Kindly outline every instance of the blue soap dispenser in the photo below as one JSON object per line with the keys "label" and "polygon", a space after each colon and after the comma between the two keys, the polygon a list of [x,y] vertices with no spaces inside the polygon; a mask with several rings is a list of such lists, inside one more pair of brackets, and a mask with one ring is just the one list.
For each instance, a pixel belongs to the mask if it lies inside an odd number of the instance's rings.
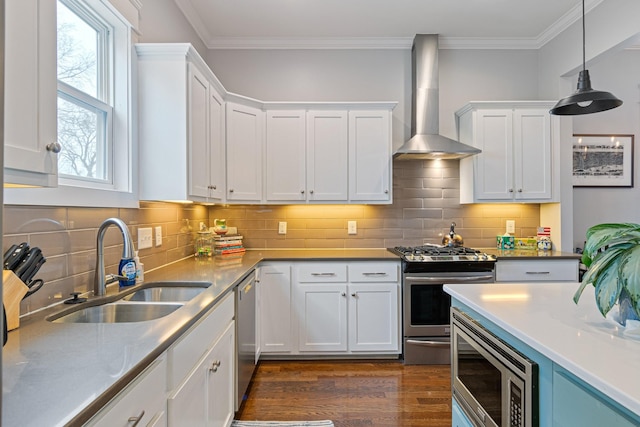
{"label": "blue soap dispenser", "polygon": [[133,258],[123,258],[120,260],[118,274],[123,277],[126,277],[126,279],[123,278],[119,280],[119,287],[121,288],[135,285],[136,281],[136,273],[137,269],[136,264]]}

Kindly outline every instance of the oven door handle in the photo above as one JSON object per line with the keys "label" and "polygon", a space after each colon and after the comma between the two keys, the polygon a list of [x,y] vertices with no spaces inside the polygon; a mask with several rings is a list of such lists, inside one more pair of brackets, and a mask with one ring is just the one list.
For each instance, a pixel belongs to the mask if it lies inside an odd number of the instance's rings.
{"label": "oven door handle", "polygon": [[439,276],[427,277],[405,276],[405,282],[409,281],[417,283],[455,283],[462,282],[485,281],[489,281],[493,282],[495,280],[493,274],[486,274],[488,275],[466,276],[445,277]]}
{"label": "oven door handle", "polygon": [[450,342],[446,341],[441,341],[421,340],[417,340],[407,339],[406,342],[408,344],[413,344],[421,346],[436,347],[441,347],[446,348],[450,347]]}

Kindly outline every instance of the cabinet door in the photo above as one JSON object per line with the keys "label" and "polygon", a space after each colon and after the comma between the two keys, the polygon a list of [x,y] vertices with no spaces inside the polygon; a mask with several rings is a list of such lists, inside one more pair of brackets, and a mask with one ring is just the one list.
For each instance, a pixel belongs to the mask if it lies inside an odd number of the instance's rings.
{"label": "cabinet door", "polygon": [[234,351],[235,334],[234,329],[236,324],[232,322],[214,346],[207,360],[209,367],[207,374],[207,397],[208,419],[207,426],[212,427],[227,427],[231,425],[234,415],[235,380]]}
{"label": "cabinet door", "polygon": [[391,136],[390,111],[349,111],[349,200],[354,201],[391,201]]}
{"label": "cabinet door", "polygon": [[397,283],[370,283],[354,284],[350,283],[349,288],[348,320],[349,330],[349,351],[399,351],[398,312],[398,295],[399,289]]}
{"label": "cabinet door", "polygon": [[514,148],[515,196],[516,200],[543,199],[550,199],[552,194],[551,139],[551,119],[547,109],[515,109],[513,121],[514,131]]}
{"label": "cabinet door", "polygon": [[301,110],[293,111],[267,111],[266,116],[266,201],[298,201],[306,199],[305,164],[305,113]]}
{"label": "cabinet door", "polygon": [[227,129],[227,199],[235,201],[262,201],[262,179],[263,143],[262,138],[263,130],[262,113],[259,109],[233,103],[227,103],[226,119]]}
{"label": "cabinet door", "polygon": [[514,191],[513,176],[513,111],[509,109],[498,109],[494,110],[480,110],[476,112],[475,146],[483,152],[473,157],[476,163],[475,180],[475,195],[477,200],[512,200]]}
{"label": "cabinet door", "polygon": [[188,127],[189,189],[189,195],[204,198],[209,197],[209,175],[210,167],[209,160],[210,156],[209,135],[209,113],[208,109],[209,99],[209,84],[206,78],[193,64],[188,64],[188,86],[187,105]]}
{"label": "cabinet door", "polygon": [[260,267],[260,301],[261,313],[260,317],[261,337],[261,352],[266,353],[290,353],[292,349],[291,294],[291,276],[289,264],[273,264]]}
{"label": "cabinet door", "polygon": [[57,79],[56,66],[57,62],[56,37],[56,2],[48,0],[5,1],[5,42],[4,129],[4,183],[35,185],[51,187],[57,186],[57,167],[58,155],[47,149],[47,145],[57,142]]}
{"label": "cabinet door", "polygon": [[225,143],[225,114],[224,101],[220,94],[216,92],[214,88],[210,86],[209,91],[209,137],[210,157],[209,162],[210,166],[209,195],[211,199],[218,201],[223,200],[225,196],[225,176],[226,166]]}
{"label": "cabinet door", "polygon": [[297,284],[295,309],[299,314],[299,330],[298,335],[300,352],[343,352],[347,350],[347,305],[346,294],[347,288],[346,284],[322,283],[307,283],[303,284]]}
{"label": "cabinet door", "polygon": [[346,111],[308,111],[307,116],[307,181],[308,201],[346,201],[348,197],[348,120]]}

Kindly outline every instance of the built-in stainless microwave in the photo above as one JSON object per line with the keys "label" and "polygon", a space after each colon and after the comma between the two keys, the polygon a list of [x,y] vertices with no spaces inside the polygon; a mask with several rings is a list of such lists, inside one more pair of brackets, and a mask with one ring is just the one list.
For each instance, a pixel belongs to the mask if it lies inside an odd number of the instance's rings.
{"label": "built-in stainless microwave", "polygon": [[539,427],[538,365],[486,329],[456,307],[451,308],[452,394],[473,425],[480,427]]}

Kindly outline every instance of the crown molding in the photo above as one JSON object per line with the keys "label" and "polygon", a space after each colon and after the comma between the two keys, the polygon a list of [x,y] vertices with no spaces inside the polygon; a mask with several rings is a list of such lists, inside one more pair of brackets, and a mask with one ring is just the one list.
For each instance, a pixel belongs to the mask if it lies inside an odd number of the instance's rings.
{"label": "crown molding", "polygon": [[[178,6],[208,49],[381,49],[411,49],[414,36],[408,37],[217,37],[213,36],[193,6],[190,0],[174,0]],[[536,37],[524,38],[457,37],[439,36],[439,48],[444,49],[539,49],[573,24],[582,18],[582,5],[578,4]],[[585,0],[585,13],[589,12],[605,0]],[[129,0],[135,2],[141,0]]]}

